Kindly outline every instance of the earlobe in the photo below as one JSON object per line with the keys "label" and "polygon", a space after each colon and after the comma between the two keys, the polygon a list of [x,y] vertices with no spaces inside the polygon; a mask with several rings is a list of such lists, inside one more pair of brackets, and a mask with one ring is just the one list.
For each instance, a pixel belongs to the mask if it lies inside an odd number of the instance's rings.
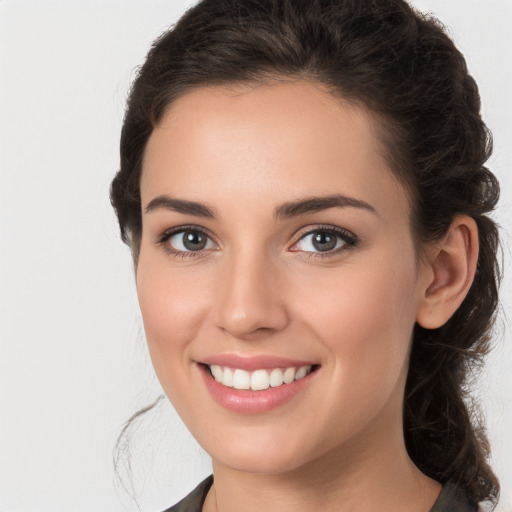
{"label": "earlobe", "polygon": [[423,327],[429,329],[435,329],[445,324],[458,308],[464,299],[473,281],[477,265],[479,244],[478,239],[478,231],[476,223],[470,216],[456,216],[452,222],[445,236],[428,250],[425,272],[426,277],[418,308],[416,321]]}

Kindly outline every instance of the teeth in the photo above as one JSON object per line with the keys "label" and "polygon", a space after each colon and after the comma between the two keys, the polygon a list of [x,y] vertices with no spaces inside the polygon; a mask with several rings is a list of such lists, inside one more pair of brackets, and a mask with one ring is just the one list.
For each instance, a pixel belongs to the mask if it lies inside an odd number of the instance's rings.
{"label": "teeth", "polygon": [[263,390],[268,389],[270,385],[269,376],[266,370],[258,370],[253,372],[250,378],[250,388],[253,390]]}
{"label": "teeth", "polygon": [[300,367],[296,372],[294,378],[295,380],[299,380],[306,376],[308,373],[308,367]]}
{"label": "teeth", "polygon": [[276,368],[271,371],[269,380],[270,386],[274,387],[278,387],[284,383],[284,379],[282,370]]}
{"label": "teeth", "polygon": [[295,377],[295,372],[296,374],[295,368],[287,368],[284,373],[284,383],[287,384],[288,384],[294,381]]}
{"label": "teeth", "polygon": [[210,368],[212,374],[216,381],[221,382],[222,382],[223,378],[223,373],[224,373],[220,367],[221,366],[213,365]]}
{"label": "teeth", "polygon": [[251,378],[250,374],[246,371],[237,368],[234,372],[233,383],[233,387],[236,389],[246,390],[250,389],[251,382]]}
{"label": "teeth", "polygon": [[230,368],[226,368],[223,372],[222,378],[222,382],[225,386],[232,387],[233,387],[234,379],[234,372]]}
{"label": "teeth", "polygon": [[227,367],[223,367],[216,365],[209,366],[211,373],[216,381],[226,386],[241,390],[265,390],[271,387],[277,387],[303,378],[311,372],[313,366],[291,367],[287,368],[261,369],[250,372],[240,369],[234,369]]}

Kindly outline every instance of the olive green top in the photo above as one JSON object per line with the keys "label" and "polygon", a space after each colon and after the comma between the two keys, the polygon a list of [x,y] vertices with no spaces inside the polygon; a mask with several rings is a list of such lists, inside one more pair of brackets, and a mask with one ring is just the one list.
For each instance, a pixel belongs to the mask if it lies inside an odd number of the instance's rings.
{"label": "olive green top", "polygon": [[[477,505],[472,505],[463,491],[454,484],[449,483],[444,485],[438,498],[429,512],[475,512],[479,509]],[[202,482],[189,494],[185,498],[175,505],[163,512],[201,512],[207,494],[213,482],[213,476],[210,476]]]}

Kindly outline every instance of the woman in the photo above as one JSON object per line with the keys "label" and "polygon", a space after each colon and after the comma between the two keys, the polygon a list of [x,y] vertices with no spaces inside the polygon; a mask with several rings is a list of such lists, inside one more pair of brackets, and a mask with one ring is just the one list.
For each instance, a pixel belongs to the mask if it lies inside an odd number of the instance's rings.
{"label": "woman", "polygon": [[112,184],[112,201],[118,215],[123,239],[131,248],[135,264],[138,294],[151,358],[164,391],[198,442],[212,457],[213,475],[171,511],[336,510],[471,511],[484,499],[495,503],[500,485],[487,463],[488,445],[464,400],[468,373],[487,351],[497,300],[497,229],[487,215],[498,201],[498,182],[484,165],[490,153],[490,136],[480,117],[478,92],[462,57],[436,21],[415,12],[402,0],[368,1],[204,0],[185,14],[178,24],[156,41],[138,75],[130,95],[121,139],[121,167]]}

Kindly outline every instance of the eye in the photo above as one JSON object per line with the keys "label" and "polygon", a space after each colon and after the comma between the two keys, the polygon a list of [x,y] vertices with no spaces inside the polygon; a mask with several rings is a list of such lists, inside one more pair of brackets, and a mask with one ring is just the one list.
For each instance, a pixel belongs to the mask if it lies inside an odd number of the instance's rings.
{"label": "eye", "polygon": [[342,250],[356,246],[357,238],[351,233],[340,228],[328,227],[307,231],[289,250],[310,253],[336,253]]}
{"label": "eye", "polygon": [[168,252],[176,254],[196,253],[201,251],[215,249],[217,246],[205,232],[196,228],[181,228],[163,234],[158,241]]}

